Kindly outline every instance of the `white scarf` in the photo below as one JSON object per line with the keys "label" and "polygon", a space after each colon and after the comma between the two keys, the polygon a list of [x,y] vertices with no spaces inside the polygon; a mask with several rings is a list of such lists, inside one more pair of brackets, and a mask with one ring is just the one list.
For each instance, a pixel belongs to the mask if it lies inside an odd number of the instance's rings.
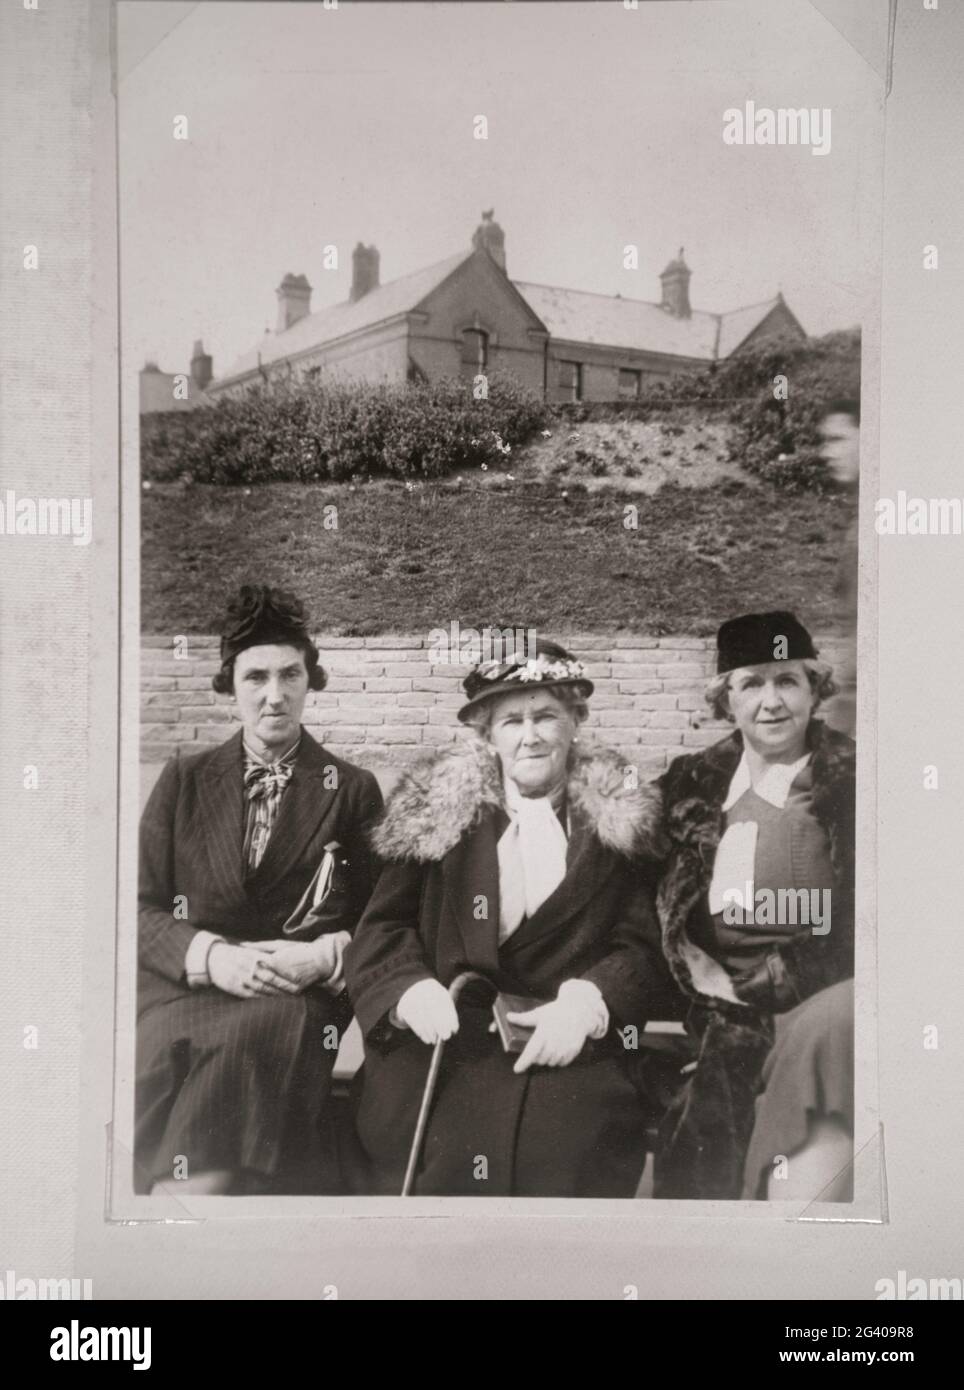
{"label": "white scarf", "polygon": [[[709,892],[709,910],[713,915],[722,913],[728,900],[737,908],[751,910],[753,905],[744,901],[747,887],[751,887],[755,880],[755,861],[759,827],[755,821],[745,820],[729,825],[722,836],[717,850]],[[778,809],[785,809],[793,782],[812,756],[808,751],[792,764],[775,763],[766,768],[753,790],[760,797]],[[752,786],[747,758],[745,752],[732,779],[721,809],[728,812]]]}
{"label": "white scarf", "polygon": [[500,905],[499,942],[505,941],[527,917],[531,917],[565,878],[568,839],[549,796],[523,797],[514,782],[506,778],[504,784],[506,807],[511,822],[498,842]]}

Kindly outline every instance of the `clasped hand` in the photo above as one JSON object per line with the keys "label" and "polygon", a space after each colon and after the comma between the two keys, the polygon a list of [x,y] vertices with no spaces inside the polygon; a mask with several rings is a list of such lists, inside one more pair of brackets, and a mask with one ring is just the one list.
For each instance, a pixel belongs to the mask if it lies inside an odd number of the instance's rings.
{"label": "clasped hand", "polygon": [[243,942],[237,945],[219,941],[212,945],[208,958],[208,971],[212,984],[226,992],[244,998],[260,995],[275,996],[285,994],[296,995],[319,980],[328,980],[336,970],[340,961],[339,938],[348,934],[332,933],[311,942],[295,942],[283,939],[258,942]]}

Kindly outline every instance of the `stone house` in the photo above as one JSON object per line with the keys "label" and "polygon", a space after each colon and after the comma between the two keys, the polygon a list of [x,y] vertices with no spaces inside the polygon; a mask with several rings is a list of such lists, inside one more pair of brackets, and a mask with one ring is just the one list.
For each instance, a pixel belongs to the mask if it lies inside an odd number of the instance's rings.
{"label": "stone house", "polygon": [[661,274],[661,300],[650,302],[513,280],[507,274],[504,231],[487,211],[467,251],[382,285],[378,249],[358,243],[353,253],[353,278],[349,300],[311,313],[311,286],[304,275],[286,274],[277,290],[277,330],[268,333],[207,389],[210,396],[241,391],[282,371],[300,377],[388,383],[506,370],[551,401],[605,401],[636,398],[644,380],[713,365],[772,335],[805,342],[805,332],[781,295],[722,315],[691,308],[689,294],[691,273],[681,250]]}

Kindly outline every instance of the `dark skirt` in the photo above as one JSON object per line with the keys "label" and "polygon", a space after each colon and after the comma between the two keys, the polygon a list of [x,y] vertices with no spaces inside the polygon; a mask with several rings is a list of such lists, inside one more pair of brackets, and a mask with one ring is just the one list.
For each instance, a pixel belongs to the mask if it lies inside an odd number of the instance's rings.
{"label": "dark skirt", "polygon": [[147,1009],[138,1020],[135,1107],[135,1191],[146,1192],[154,1181],[220,1169],[255,1176],[272,1190],[304,1190],[305,1175],[325,1173],[331,1155],[323,1123],[338,1043],[351,1017],[347,1003],[317,989],[295,996],[240,998],[208,988]]}
{"label": "dark skirt", "polygon": [[767,1182],[777,1156],[788,1157],[805,1145],[813,1119],[835,1117],[852,1135],[854,1111],[854,982],[848,979],[821,991],[775,1020],[775,1041],[763,1067],[762,1090],[756,1101],[755,1122],[745,1165],[743,1197],[750,1198],[766,1197]]}
{"label": "dark skirt", "polygon": [[[512,1069],[518,1055],[505,1054],[497,1037],[487,1031],[492,1013],[481,1009],[462,1009],[460,1032],[446,1044],[415,1186],[415,1195],[565,1197],[633,1197],[645,1164],[647,1113],[620,1055],[590,1043],[568,1067],[534,1067],[518,1077]],[[400,1195],[432,1050],[410,1034],[387,1052],[369,1051],[354,1084],[353,1099],[363,1163],[356,1190],[383,1195]]]}
{"label": "dark skirt", "polygon": [[788,1156],[806,1142],[810,1117],[836,1115],[853,1125],[853,983],[847,980],[817,993],[794,1009],[776,1016],[693,1008],[687,1023],[699,1045],[698,1061],[667,1110],[662,1123],[656,1161],[654,1196],[662,1198],[701,1199],[734,1199],[758,1197],[777,1155]]}
{"label": "dark skirt", "polygon": [[753,1122],[754,1104],[765,1060],[772,1044],[773,1030],[770,1018],[748,1008],[743,1014],[693,1007],[686,1024],[698,1052],[696,1064],[687,1068],[679,1089],[662,1119],[655,1161],[654,1197],[672,1199],[734,1199],[740,1197],[744,1160]]}

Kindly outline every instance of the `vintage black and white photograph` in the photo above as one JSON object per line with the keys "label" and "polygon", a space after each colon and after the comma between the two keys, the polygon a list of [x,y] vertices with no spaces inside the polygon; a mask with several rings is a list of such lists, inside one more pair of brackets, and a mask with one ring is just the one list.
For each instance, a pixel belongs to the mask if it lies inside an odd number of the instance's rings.
{"label": "vintage black and white photograph", "polygon": [[[961,1302],[961,826],[964,821],[961,432],[964,302],[960,120],[964,6],[951,0],[12,0],[0,7],[0,283],[0,898],[5,932],[0,989],[0,1297],[8,1350],[26,1375],[53,1361],[244,1377],[318,1365],[305,1314],[331,1340],[323,1304],[358,1302],[651,1302],[693,1372],[935,1362],[952,1323],[920,1302]],[[755,1303],[752,1332],[733,1337],[730,1303]]]}
{"label": "vintage black and white photograph", "polygon": [[862,390],[878,337],[884,76],[851,33],[809,3],[138,4],[117,5],[118,230],[125,531],[140,619],[127,628],[127,847],[119,923],[111,1210],[151,1220],[336,1198],[345,1210],[379,1211],[372,1199],[607,1199],[657,1211],[683,1201],[765,1215],[879,1219],[878,1193],[863,1190],[860,1157],[874,1151],[874,913],[856,910],[862,626],[858,622],[858,499],[877,465],[861,434]]}

